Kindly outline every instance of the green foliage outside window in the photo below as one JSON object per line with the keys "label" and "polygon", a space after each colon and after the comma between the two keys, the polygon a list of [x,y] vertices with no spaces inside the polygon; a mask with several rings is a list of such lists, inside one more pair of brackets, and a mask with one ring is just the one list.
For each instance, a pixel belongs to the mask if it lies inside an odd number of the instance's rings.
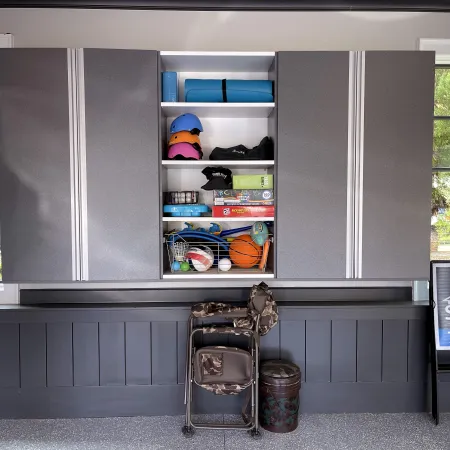
{"label": "green foliage outside window", "polygon": [[[446,255],[443,250],[445,245],[450,245],[450,171],[448,172],[434,172],[432,182],[431,214],[432,218],[431,243],[432,259],[450,259],[450,250]],[[433,155],[432,162],[434,168],[450,168],[450,120],[442,119],[435,119],[434,124]],[[436,68],[435,75],[435,86],[434,115],[440,117],[450,118],[450,68]]]}

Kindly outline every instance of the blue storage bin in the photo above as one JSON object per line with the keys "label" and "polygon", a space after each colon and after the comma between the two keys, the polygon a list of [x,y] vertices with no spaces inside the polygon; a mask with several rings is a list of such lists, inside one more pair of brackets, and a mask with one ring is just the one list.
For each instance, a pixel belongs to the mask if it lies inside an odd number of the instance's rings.
{"label": "blue storage bin", "polygon": [[178,102],[178,89],[177,72],[162,72],[162,102]]}
{"label": "blue storage bin", "polygon": [[163,210],[164,214],[170,214],[171,216],[178,217],[182,216],[191,217],[200,217],[202,214],[211,212],[211,209],[206,205],[164,205]]}
{"label": "blue storage bin", "polygon": [[224,80],[202,79],[185,79],[185,102],[225,102],[242,103],[265,102],[274,102],[273,89],[273,82],[270,80]]}

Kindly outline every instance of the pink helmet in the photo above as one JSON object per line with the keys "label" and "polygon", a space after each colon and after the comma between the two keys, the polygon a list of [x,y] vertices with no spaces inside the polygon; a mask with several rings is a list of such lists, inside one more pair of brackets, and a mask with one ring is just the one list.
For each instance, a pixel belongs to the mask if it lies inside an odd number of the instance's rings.
{"label": "pink helmet", "polygon": [[168,153],[168,159],[189,159],[198,160],[202,159],[203,154],[201,150],[197,150],[192,144],[182,142],[170,146]]}

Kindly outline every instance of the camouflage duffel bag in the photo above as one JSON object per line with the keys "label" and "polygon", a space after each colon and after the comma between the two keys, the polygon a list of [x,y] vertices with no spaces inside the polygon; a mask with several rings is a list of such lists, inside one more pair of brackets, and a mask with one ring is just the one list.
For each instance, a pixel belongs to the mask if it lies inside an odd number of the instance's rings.
{"label": "camouflage duffel bag", "polygon": [[194,359],[194,380],[196,384],[205,389],[216,394],[223,395],[237,395],[251,385],[252,381],[252,375],[253,363],[251,354],[247,351],[232,347],[214,346],[200,348],[195,354]]}

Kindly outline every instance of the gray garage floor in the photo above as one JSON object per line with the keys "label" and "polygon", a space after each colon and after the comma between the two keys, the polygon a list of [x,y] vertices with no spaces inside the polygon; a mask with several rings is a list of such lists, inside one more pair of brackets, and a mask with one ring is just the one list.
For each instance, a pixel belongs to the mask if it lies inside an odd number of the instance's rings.
{"label": "gray garage floor", "polygon": [[[224,431],[198,431],[193,439],[188,440],[182,437],[180,430],[183,423],[183,417],[153,417],[59,420],[0,420],[0,450],[112,450],[201,449],[268,449],[287,450],[291,449],[324,450],[416,450],[450,450],[450,415],[443,415],[440,427],[433,426],[428,414],[347,414],[345,415],[303,415],[299,427],[294,433],[279,435],[265,432],[262,441],[254,441],[244,432]],[[223,420],[223,416],[207,416],[206,420]]]}

